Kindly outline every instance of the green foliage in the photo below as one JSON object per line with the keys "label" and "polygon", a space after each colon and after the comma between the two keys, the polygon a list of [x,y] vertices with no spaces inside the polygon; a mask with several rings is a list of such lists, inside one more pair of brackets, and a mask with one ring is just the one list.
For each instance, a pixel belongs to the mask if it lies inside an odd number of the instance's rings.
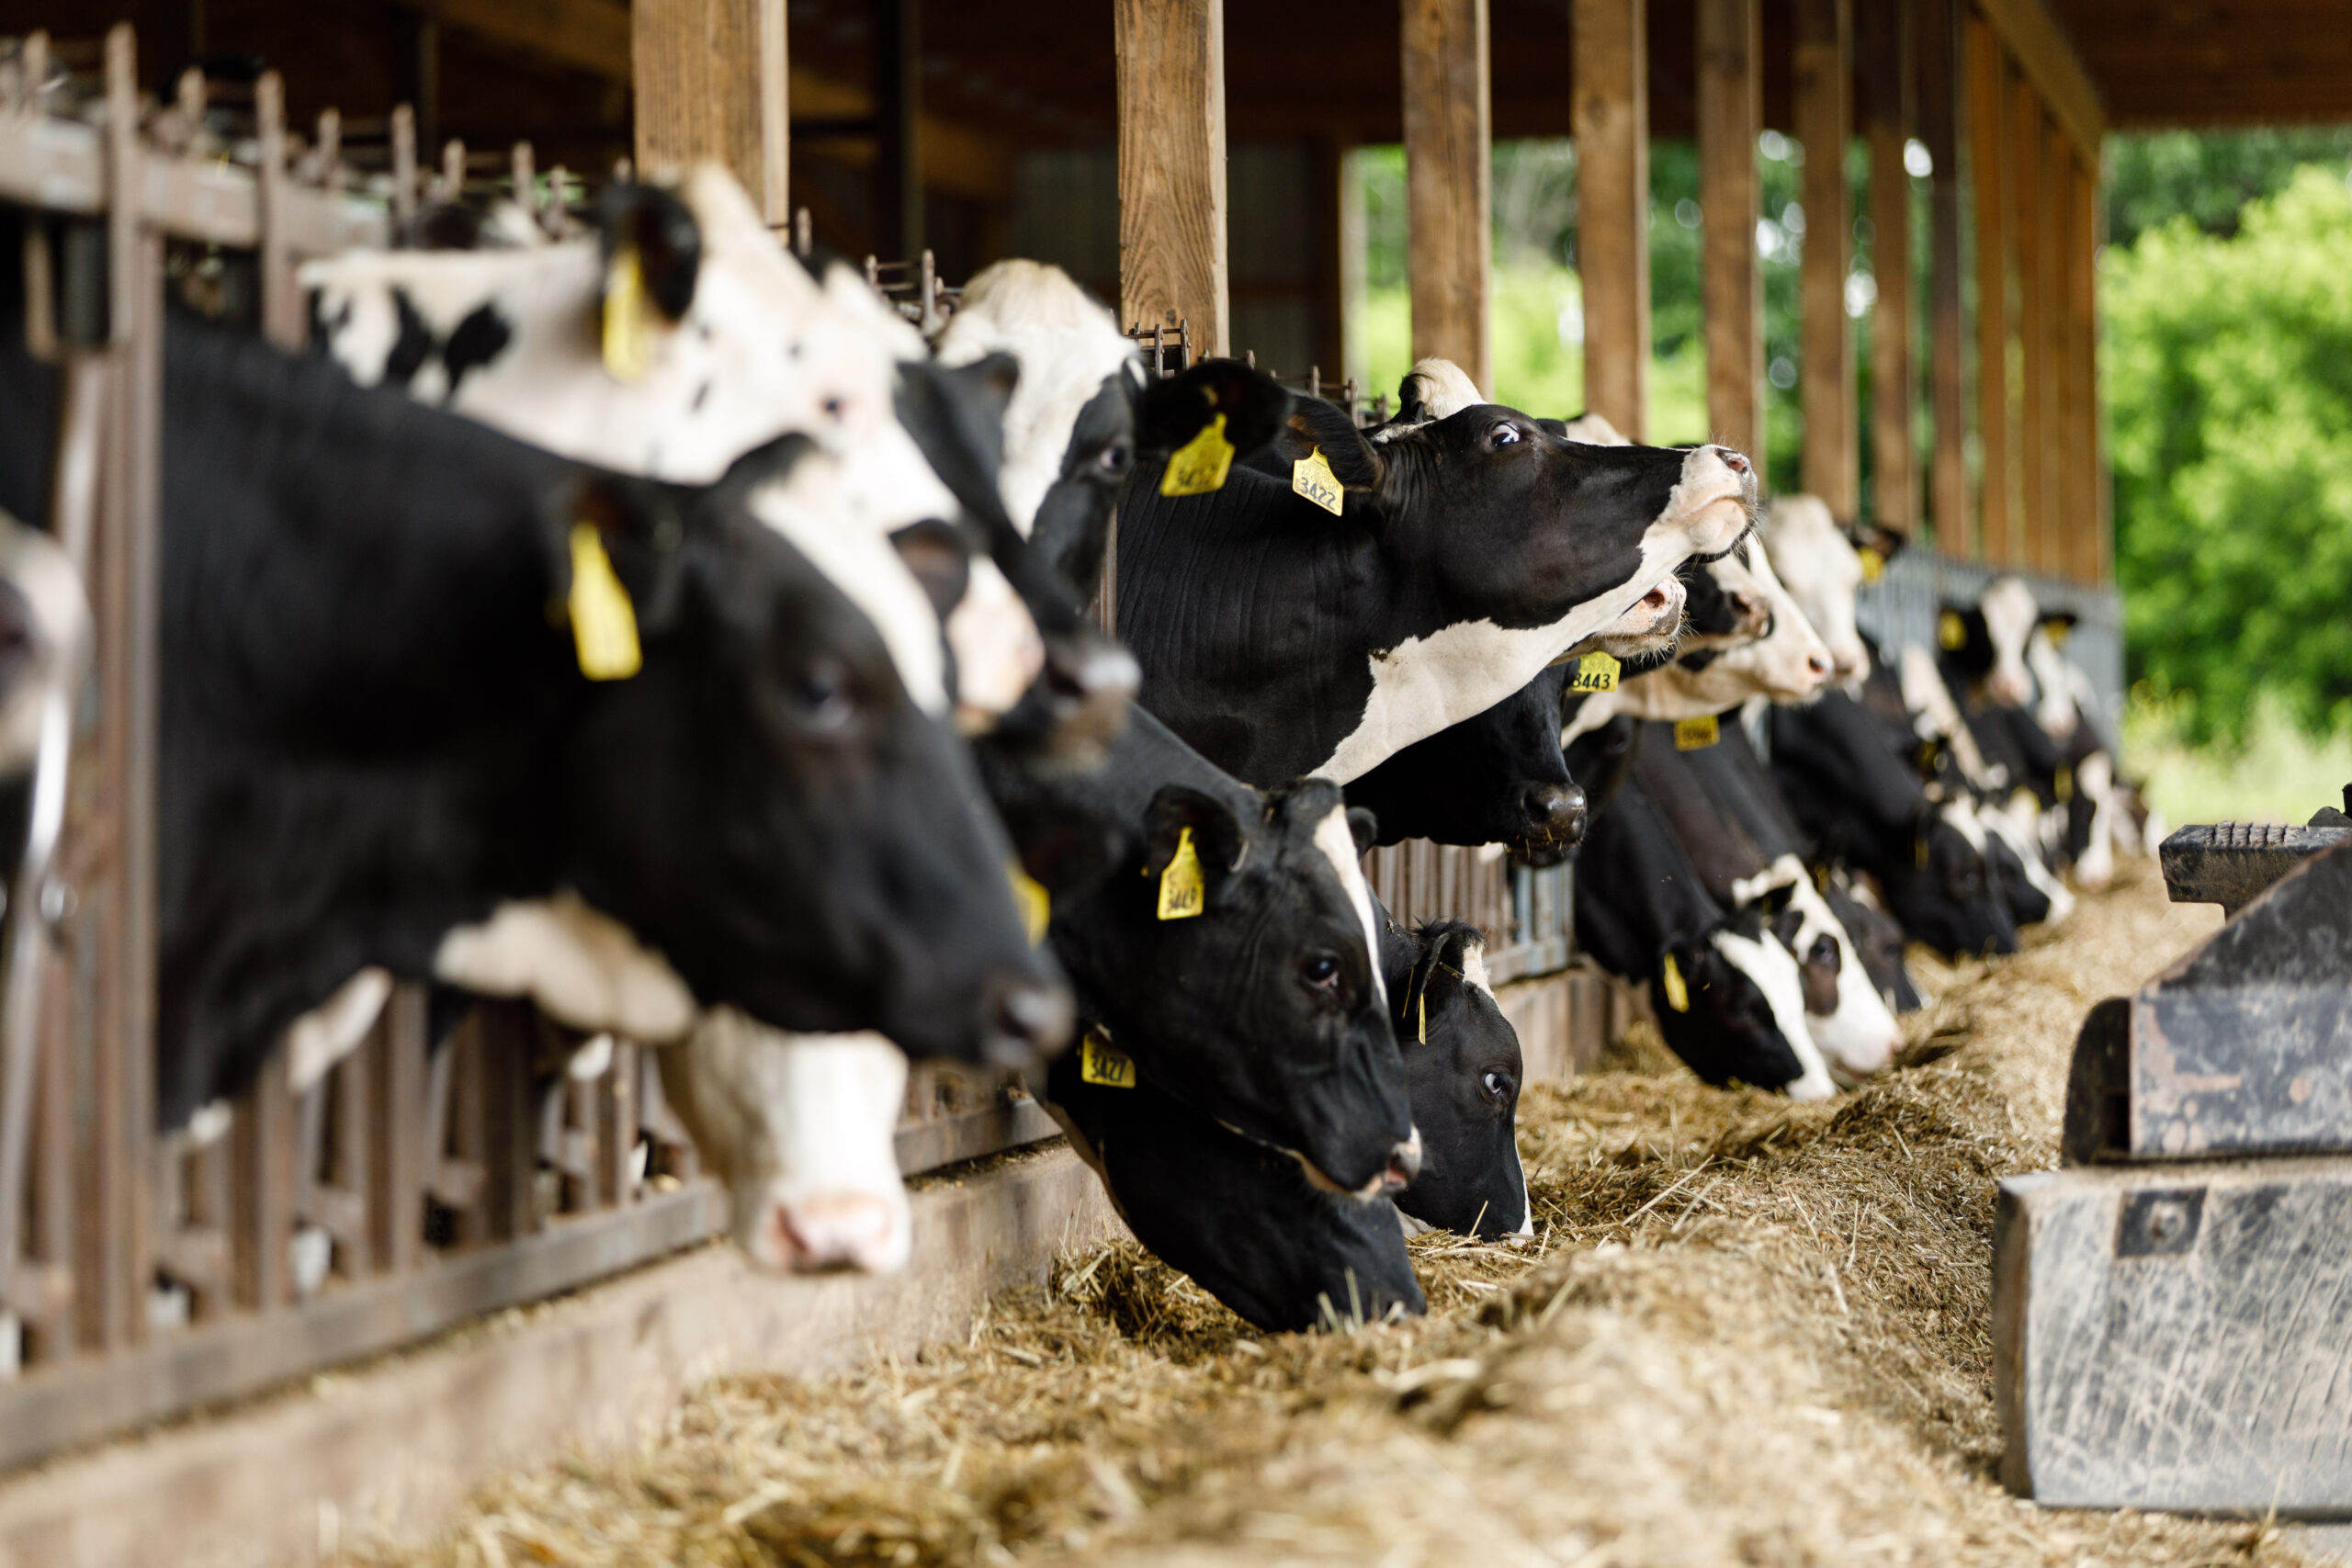
{"label": "green foliage", "polygon": [[2178,131],[2109,139],[2105,173],[2109,243],[2130,246],[2144,231],[2182,215],[2206,232],[2228,237],[2238,231],[2241,209],[2250,201],[2276,195],[2286,187],[2299,167],[2309,163],[2331,164],[2340,174],[2352,163],[2352,128],[2299,128],[2207,133]]}
{"label": "green foliage", "polygon": [[2315,736],[2352,727],[2352,465],[2345,461],[2352,421],[2352,192],[2332,170],[2306,166],[2279,195],[2245,205],[2233,236],[2207,234],[2184,215],[2144,233],[2132,250],[2109,249],[2103,268],[2107,394],[2111,412],[2118,556],[2134,673],[2171,703],[2188,739],[2244,743],[2261,693],[2271,693],[2290,720]]}

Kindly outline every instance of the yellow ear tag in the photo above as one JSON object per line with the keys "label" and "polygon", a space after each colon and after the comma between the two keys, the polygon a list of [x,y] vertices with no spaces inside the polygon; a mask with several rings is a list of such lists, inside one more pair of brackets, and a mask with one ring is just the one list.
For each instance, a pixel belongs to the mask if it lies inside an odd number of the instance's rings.
{"label": "yellow ear tag", "polygon": [[1081,1077],[1084,1082],[1115,1089],[1131,1089],[1136,1086],[1137,1077],[1136,1066],[1131,1057],[1113,1047],[1107,1035],[1098,1027],[1089,1031],[1082,1040],[1080,1059]]}
{"label": "yellow ear tag", "polygon": [[1025,873],[1015,860],[1007,863],[1007,874],[1024,930],[1032,947],[1040,945],[1044,940],[1050,921],[1050,897],[1046,889]]}
{"label": "yellow ear tag", "polygon": [[645,287],[641,262],[635,245],[622,245],[615,254],[608,267],[603,305],[602,332],[603,360],[608,372],[620,381],[633,383],[642,378],[651,367],[654,346],[653,311]]}
{"label": "yellow ear tag", "polygon": [[636,618],[628,593],[613,569],[599,529],[590,523],[576,523],[571,532],[571,582],[567,603],[581,671],[590,680],[624,680],[639,673],[642,661]]}
{"label": "yellow ear tag", "polygon": [[1426,990],[1426,982],[1419,996],[1419,1012],[1417,1031],[1418,1043],[1427,1044]]}
{"label": "yellow ear tag", "polygon": [[1883,578],[1886,563],[1885,557],[1877,549],[1866,547],[1858,550],[1862,574],[1862,581],[1866,583],[1875,583]]}
{"label": "yellow ear tag", "polygon": [[1915,861],[1917,869],[1924,870],[1928,868],[1929,857],[1929,846],[1928,837],[1924,833],[1915,837]]}
{"label": "yellow ear tag", "polygon": [[1689,1011],[1689,998],[1687,988],[1675,957],[1669,953],[1664,956],[1662,967],[1662,982],[1668,1002],[1672,1010],[1680,1013]]}
{"label": "yellow ear tag", "polygon": [[1939,641],[1943,649],[1955,651],[1965,646],[1967,639],[1966,628],[1959,612],[1947,610],[1940,613],[1939,620]]}
{"label": "yellow ear tag", "polygon": [[1718,743],[1720,736],[1718,717],[1713,714],[1677,721],[1674,730],[1674,742],[1679,752],[1713,747]]}
{"label": "yellow ear tag", "polygon": [[1622,667],[1620,660],[1604,651],[1582,655],[1567,689],[1577,693],[1609,693],[1617,689]]}
{"label": "yellow ear tag", "polygon": [[2070,803],[2074,794],[2074,779],[2071,768],[2063,764],[2056,770],[2053,789],[2056,801],[2062,805]]}
{"label": "yellow ear tag", "polygon": [[1204,881],[1190,827],[1181,829],[1179,844],[1159,881],[1156,918],[1162,921],[1198,917],[1204,911]]}
{"label": "yellow ear tag", "polygon": [[1171,455],[1163,472],[1159,492],[1164,497],[1177,497],[1215,492],[1225,484],[1236,450],[1225,434],[1227,416],[1219,412],[1189,442]]}
{"label": "yellow ear tag", "polygon": [[2071,624],[2054,621],[2043,623],[2043,630],[2054,651],[2063,649],[2073,628]]}
{"label": "yellow ear tag", "polygon": [[1295,492],[1336,515],[1344,513],[1344,491],[1317,446],[1312,449],[1309,456],[1294,463],[1292,488]]}

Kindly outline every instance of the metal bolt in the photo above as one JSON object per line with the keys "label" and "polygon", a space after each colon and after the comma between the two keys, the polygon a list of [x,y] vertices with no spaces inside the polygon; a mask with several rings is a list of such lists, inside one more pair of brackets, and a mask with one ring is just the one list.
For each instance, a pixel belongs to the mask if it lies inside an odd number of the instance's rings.
{"label": "metal bolt", "polygon": [[2188,1230],[2189,1216],[2186,1206],[2177,1200],[2165,1200],[2151,1204],[2147,1212],[2146,1225],[2150,1239],[2160,1244],[2168,1244],[2183,1236]]}

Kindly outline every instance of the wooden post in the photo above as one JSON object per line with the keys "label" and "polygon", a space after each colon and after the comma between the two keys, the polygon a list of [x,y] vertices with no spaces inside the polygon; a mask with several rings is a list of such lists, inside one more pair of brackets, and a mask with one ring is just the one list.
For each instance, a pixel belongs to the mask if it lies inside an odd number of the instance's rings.
{"label": "wooden post", "polygon": [[1978,558],[1997,567],[2013,562],[2010,497],[2007,238],[2007,67],[1998,42],[1982,18],[1972,15],[1966,24],[1977,286],[1977,385],[1980,446]]}
{"label": "wooden post", "polygon": [[2041,116],[2040,288],[2043,298],[2045,386],[2043,427],[2037,434],[2041,446],[2043,532],[2037,570],[2052,576],[2066,575],[2074,535],[2084,524],[2067,506],[2078,396],[2071,348],[2070,276],[2072,269],[2075,157],[2062,124],[2046,109]]}
{"label": "wooden post", "polygon": [[915,261],[924,243],[923,203],[918,146],[918,125],[921,100],[919,0],[868,0],[868,38],[876,152],[873,168],[873,253],[883,257]]}
{"label": "wooden post", "polygon": [[1650,285],[1647,237],[1649,191],[1647,134],[1646,0],[1575,0],[1572,121],[1578,175],[1577,262],[1583,293],[1586,408],[1603,416],[1636,443],[1646,439],[1647,372],[1650,355]]}
{"label": "wooden post", "polygon": [[1844,154],[1851,117],[1851,0],[1795,0],[1795,131],[1806,152],[1802,189],[1805,223],[1801,267],[1802,316],[1800,395],[1805,427],[1801,470],[1803,489],[1818,495],[1837,516],[1852,517],[1859,508],[1859,466],[1852,340],[1845,306],[1845,288],[1849,265],[1850,228]]}
{"label": "wooden post", "polygon": [[1697,0],[1697,120],[1702,220],[1702,296],[1706,340],[1708,414],[1713,440],[1760,457],[1764,446],[1762,386],[1764,372],[1761,285],[1756,249],[1760,195],[1756,147],[1761,126],[1761,0]]}
{"label": "wooden post", "polygon": [[1919,512],[1913,425],[1916,369],[1912,344],[1911,235],[1911,181],[1905,163],[1913,119],[1911,7],[1902,0],[1866,0],[1864,80],[1872,243],[1871,259],[1876,292],[1872,319],[1871,430],[1874,514],[1907,535],[1916,531]]}
{"label": "wooden post", "polygon": [[[1408,260],[1413,357],[1442,355],[1456,362],[1484,394],[1492,395],[1488,331],[1491,247],[1490,91],[1487,0],[1402,0],[1403,130],[1408,170]],[[1582,210],[1589,225],[1594,188],[1588,164],[1584,176]],[[1588,273],[1587,310],[1590,317],[1590,284]]]}
{"label": "wooden post", "polygon": [[1121,320],[1171,328],[1188,321],[1197,356],[1223,356],[1230,353],[1223,0],[1114,0],[1114,35],[1118,76]]}
{"label": "wooden post", "polygon": [[2019,508],[2013,523],[2011,565],[2026,570],[2041,570],[2048,525],[2044,504],[2045,434],[2050,418],[2044,259],[2049,239],[2042,227],[2042,107],[2032,85],[2020,72],[2010,75],[2007,93],[2008,144],[2012,172],[2007,189],[2007,223],[2015,251],[2019,378],[2016,404],[2015,460],[2019,478]]}
{"label": "wooden post", "polygon": [[1959,13],[1953,0],[1921,0],[1917,21],[1919,133],[1934,164],[1930,186],[1928,339],[1930,392],[1934,431],[1928,487],[1929,513],[1939,551],[1963,559],[1975,553],[1974,531],[1967,502],[1965,328],[1962,286],[1959,111],[1961,63]]}
{"label": "wooden post", "polygon": [[1359,316],[1363,294],[1364,243],[1362,185],[1348,146],[1327,136],[1311,144],[1315,204],[1315,292],[1314,368],[1319,368],[1326,387],[1346,380],[1353,362],[1361,358],[1350,341],[1350,323]]}
{"label": "wooden post", "polygon": [[642,175],[705,160],[722,162],[734,173],[773,229],[789,222],[788,177],[787,60],[785,0],[638,0],[630,6],[636,166]]}
{"label": "wooden post", "polygon": [[2075,202],[2071,219],[2074,243],[2068,283],[2069,320],[2078,398],[2067,459],[2074,482],[2068,501],[2075,520],[2069,572],[2078,582],[2105,583],[2111,576],[2111,540],[2106,511],[2105,455],[2097,370],[2096,259],[2100,228],[2096,164],[2083,161],[2074,166]]}

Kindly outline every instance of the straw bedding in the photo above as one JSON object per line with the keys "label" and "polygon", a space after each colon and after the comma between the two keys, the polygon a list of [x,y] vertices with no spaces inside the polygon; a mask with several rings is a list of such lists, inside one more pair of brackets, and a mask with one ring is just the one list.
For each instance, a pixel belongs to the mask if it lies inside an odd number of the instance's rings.
{"label": "straw bedding", "polygon": [[1520,1117],[1539,1239],[1518,1251],[1432,1235],[1415,1242],[1431,1315],[1315,1337],[1263,1337],[1130,1244],[1064,1258],[1046,1286],[1000,1296],[964,1342],[831,1380],[720,1379],[686,1400],[664,1438],[626,1460],[569,1462],[490,1486],[444,1538],[418,1551],[358,1552],[351,1562],[834,1564],[1344,1562],[1357,1568],[1442,1564],[2277,1564],[2305,1561],[2264,1525],[2043,1511],[2008,1498],[1991,1479],[2000,1446],[1990,1392],[1989,1246],[1996,1176],[2053,1164],[2067,1052],[2086,1005],[2132,986],[2212,927],[2212,910],[2172,908],[2147,866],[2009,961],[1919,965],[1937,999],[1911,1021],[1904,1068],[1872,1089],[1816,1107],[1704,1088],[1638,1031],[1591,1076],[1529,1091]]}

